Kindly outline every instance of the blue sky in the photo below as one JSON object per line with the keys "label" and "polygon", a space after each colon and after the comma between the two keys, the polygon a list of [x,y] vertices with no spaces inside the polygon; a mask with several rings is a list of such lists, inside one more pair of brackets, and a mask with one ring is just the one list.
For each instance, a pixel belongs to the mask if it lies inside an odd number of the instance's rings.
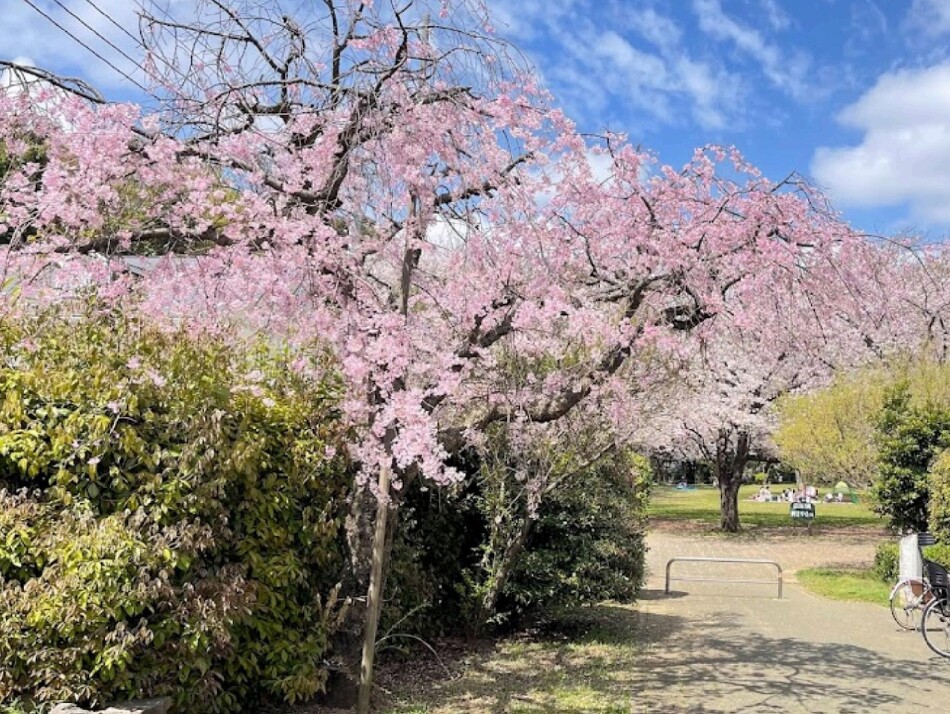
{"label": "blue sky", "polygon": [[[796,169],[826,188],[847,219],[866,231],[889,233],[908,228],[936,239],[950,229],[950,0],[533,0],[487,0],[495,15],[497,32],[513,41],[537,65],[545,83],[582,130],[596,132],[604,128],[628,133],[632,141],[656,152],[662,161],[682,165],[697,146],[712,143],[735,145],[768,175],[777,179]],[[22,0],[6,0],[0,31],[0,54],[4,60],[27,56],[43,67],[88,79],[112,98],[136,98],[129,83],[59,32]],[[32,1],[123,69],[131,65],[50,0]],[[135,57],[128,38],[86,0],[60,0],[67,7]],[[94,0],[112,19],[134,32],[137,22],[131,0]],[[172,12],[187,14],[190,0],[165,0]]]}

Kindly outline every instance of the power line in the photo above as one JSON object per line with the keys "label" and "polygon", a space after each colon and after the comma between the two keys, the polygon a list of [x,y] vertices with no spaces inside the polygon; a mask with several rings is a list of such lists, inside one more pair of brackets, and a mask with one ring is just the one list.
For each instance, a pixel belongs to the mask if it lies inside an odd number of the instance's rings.
{"label": "power line", "polygon": [[140,63],[106,37],[99,32],[82,18],[70,9],[59,0],[51,0],[58,6],[90,31],[109,46],[137,67],[141,68]]}
{"label": "power line", "polygon": [[[154,93],[87,44],[39,7],[31,0],[24,0],[28,5],[57,28],[117,73],[125,78],[148,95],[157,99]],[[59,0],[51,0],[108,45],[144,72],[148,72],[139,63],[68,8]],[[85,0],[89,5],[144,49],[149,51],[142,40],[136,37],[106,13],[93,0]],[[184,80],[188,80],[188,75],[173,63],[159,53],[156,57]],[[266,132],[262,131],[253,124],[244,129],[268,142],[278,142]],[[210,53],[215,52],[208,44],[201,31],[196,29],[196,41],[204,50]],[[155,5],[169,21],[174,21],[167,11],[159,5]]]}
{"label": "power line", "polygon": [[141,40],[126,29],[122,24],[118,23],[115,19],[105,12],[96,4],[90,0],[84,0],[103,17],[138,44],[143,47]]}
{"label": "power line", "polygon": [[[136,43],[136,45],[161,61],[172,70],[176,72],[184,78],[188,78],[186,74],[166,59],[160,54],[151,52],[140,37],[137,37],[133,34],[124,26],[104,11],[95,3],[91,0],[85,0],[86,3],[96,10],[96,12],[107,20]],[[55,0],[59,4],[58,0]]]}
{"label": "power line", "polygon": [[30,7],[61,31],[101,61],[147,94],[151,95],[150,91],[127,73],[120,69],[94,49],[73,34],[62,25],[36,5],[32,0],[24,0]]}
{"label": "power line", "polygon": [[[85,0],[90,6],[127,36],[133,40],[137,45],[152,57],[158,59],[170,69],[186,80],[189,78],[186,73],[164,57],[161,53],[152,51],[147,47],[142,39],[134,35],[125,27],[104,11],[95,3],[91,0]],[[171,18],[166,12],[166,17]],[[53,0],[59,4],[58,0]],[[141,63],[137,63],[141,67]],[[147,71],[142,67],[143,71]]]}

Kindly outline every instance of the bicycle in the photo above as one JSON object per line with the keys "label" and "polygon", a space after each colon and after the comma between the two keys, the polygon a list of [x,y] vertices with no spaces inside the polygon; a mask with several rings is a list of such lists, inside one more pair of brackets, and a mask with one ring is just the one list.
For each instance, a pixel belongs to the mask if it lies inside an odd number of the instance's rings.
{"label": "bicycle", "polygon": [[950,574],[947,569],[931,561],[925,561],[925,567],[930,585],[934,598],[925,608],[921,620],[921,631],[924,639],[929,648],[937,654],[946,658],[950,658],[950,601],[947,596],[950,591]]}
{"label": "bicycle", "polygon": [[[934,600],[935,596],[926,574],[919,578],[909,577],[901,578],[889,594],[889,603],[892,616],[897,624],[904,630],[915,630],[920,628],[924,609]],[[923,563],[922,549],[924,546],[933,545],[935,541],[934,537],[928,533],[919,533],[917,537],[918,552]]]}
{"label": "bicycle", "polygon": [[897,583],[890,593],[889,602],[891,613],[895,621],[903,630],[915,630],[920,628],[923,611],[934,600],[934,594],[926,579],[905,579]]}

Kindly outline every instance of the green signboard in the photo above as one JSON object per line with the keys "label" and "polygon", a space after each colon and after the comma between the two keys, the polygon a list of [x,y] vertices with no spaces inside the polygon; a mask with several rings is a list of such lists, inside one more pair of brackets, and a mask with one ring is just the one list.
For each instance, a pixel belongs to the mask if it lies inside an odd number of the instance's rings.
{"label": "green signboard", "polygon": [[790,516],[794,519],[814,519],[816,514],[815,503],[799,502],[794,502],[790,504]]}

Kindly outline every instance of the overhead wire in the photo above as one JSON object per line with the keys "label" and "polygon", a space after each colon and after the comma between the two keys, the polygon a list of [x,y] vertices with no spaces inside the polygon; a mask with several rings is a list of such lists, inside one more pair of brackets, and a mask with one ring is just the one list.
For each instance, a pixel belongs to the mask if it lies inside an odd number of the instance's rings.
{"label": "overhead wire", "polygon": [[140,63],[132,57],[121,48],[102,34],[80,16],[75,13],[60,0],[51,0],[58,6],[105,43],[138,68],[141,69]]}
{"label": "overhead wire", "polygon": [[104,11],[95,3],[91,0],[86,0],[84,1],[99,13],[100,15],[116,27],[138,44],[144,48],[141,39],[137,37],[127,30],[122,24],[118,22],[110,15]]}
{"label": "overhead wire", "polygon": [[[150,96],[153,96],[151,92],[138,81],[126,72],[121,69],[81,39],[67,29],[54,18],[39,7],[31,0],[22,0],[29,6],[53,25],[117,73]],[[142,69],[139,64],[135,63],[137,68]],[[54,0],[58,5],[58,0]]]}
{"label": "overhead wire", "polygon": [[[136,36],[104,11],[92,0],[85,0],[93,9],[135,42],[137,46],[147,52],[151,52],[142,39]],[[138,63],[95,30],[87,23],[63,6],[60,0],[52,0],[85,26],[141,69],[147,71]],[[189,81],[189,75],[173,62],[166,58],[160,53],[151,53],[152,57],[160,61],[184,81]],[[241,130],[246,131],[269,143],[279,146],[283,145],[267,132],[253,125]],[[197,38],[197,44],[210,54],[216,53],[208,44],[206,39],[201,37],[200,31]],[[171,22],[176,22],[169,12],[159,4],[155,2],[155,7]],[[157,98],[155,94],[144,89],[149,95]]]}
{"label": "overhead wire", "polygon": [[[124,26],[103,10],[92,0],[85,0],[94,10],[122,32],[147,53],[156,58],[184,79],[189,78],[183,71],[160,54],[151,52],[144,42],[141,37],[137,37]],[[58,5],[58,0],[54,0]],[[137,63],[141,67],[140,63]]]}
{"label": "overhead wire", "polygon": [[[154,92],[150,90],[128,73],[121,69],[43,10],[32,0],[23,0],[36,12],[115,72],[126,79],[150,97],[159,99]],[[143,72],[148,72],[142,65],[64,4],[59,0],[51,0],[58,6],[100,39]],[[137,46],[149,52],[142,38],[136,36],[107,13],[93,0],[84,0],[89,6],[135,42]],[[272,134],[256,126],[256,122],[250,126],[242,129],[262,139],[267,143],[273,143],[278,146],[283,146]],[[158,53],[152,55],[185,81],[189,79],[189,75],[173,62]],[[207,44],[207,40],[197,31],[196,43],[211,55],[217,52]],[[176,21],[165,8],[156,2],[155,6],[171,23]]]}

